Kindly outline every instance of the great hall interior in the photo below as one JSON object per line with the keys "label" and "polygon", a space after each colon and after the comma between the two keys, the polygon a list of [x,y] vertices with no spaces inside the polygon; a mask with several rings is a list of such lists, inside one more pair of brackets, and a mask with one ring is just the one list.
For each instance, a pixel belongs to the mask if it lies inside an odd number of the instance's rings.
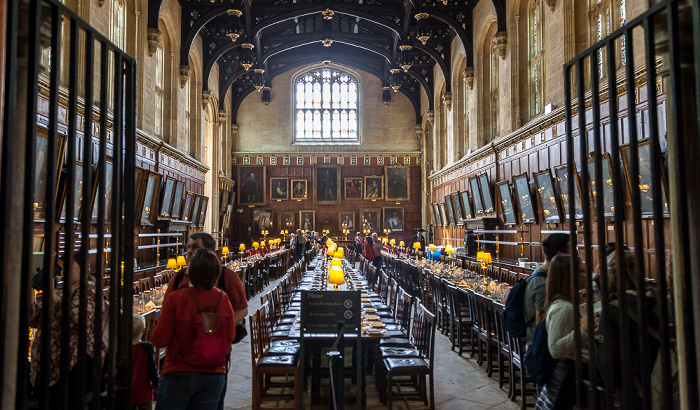
{"label": "great hall interior", "polygon": [[[5,0],[0,8],[0,207],[2,275],[0,305],[1,408],[129,408],[136,396],[132,327],[137,314],[145,319],[144,342],[158,326],[165,290],[190,260],[189,244],[202,232],[214,236],[216,257],[239,278],[247,299],[246,338],[233,346],[220,408],[527,408],[556,397],[546,408],[700,408],[700,218],[691,211],[700,207],[700,139],[700,3],[687,0]],[[549,384],[537,383],[524,363],[532,335],[514,335],[506,320],[508,292],[546,261],[546,237],[567,236],[566,254],[578,254],[585,274],[580,286],[569,278],[572,310],[568,375],[572,389],[556,395]],[[320,337],[310,297],[328,297],[339,268],[341,291],[358,295],[362,321],[355,323],[346,299],[345,338]],[[163,391],[171,358],[155,336],[155,360]],[[64,275],[80,260],[73,299],[61,298]],[[168,393],[155,390],[154,408],[170,408],[160,398]],[[297,349],[275,357],[276,342]],[[567,275],[577,272],[576,258],[568,258]]]}

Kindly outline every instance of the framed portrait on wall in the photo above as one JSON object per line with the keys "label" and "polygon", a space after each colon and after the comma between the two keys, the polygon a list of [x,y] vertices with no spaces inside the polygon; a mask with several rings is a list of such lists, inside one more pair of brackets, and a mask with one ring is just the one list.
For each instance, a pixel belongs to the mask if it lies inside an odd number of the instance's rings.
{"label": "framed portrait on wall", "polygon": [[398,166],[385,166],[386,186],[386,193],[385,197],[387,201],[406,201],[410,200],[410,172],[408,167]]}
{"label": "framed portrait on wall", "polygon": [[483,173],[478,176],[481,192],[483,204],[484,212],[485,214],[494,213],[495,209],[494,207],[488,179],[488,174]]}
{"label": "framed portrait on wall", "polygon": [[459,191],[456,191],[451,194],[455,217],[455,222],[458,226],[463,224],[463,219],[465,219],[463,215],[462,208],[460,201],[459,195]]}
{"label": "framed portrait on wall", "polygon": [[314,203],[319,204],[341,204],[340,189],[340,167],[337,165],[318,165],[314,167]]}
{"label": "framed portrait on wall", "polygon": [[239,205],[265,205],[266,179],[266,170],[265,166],[238,166],[238,189]]}
{"label": "framed portrait on wall", "polygon": [[346,200],[361,200],[363,197],[363,179],[360,177],[354,177],[350,178],[344,178],[344,194]]}
{"label": "framed portrait on wall", "polygon": [[520,209],[520,214],[522,223],[536,223],[534,208],[532,202],[531,194],[527,174],[527,172],[518,176],[514,177],[513,182]]}
{"label": "framed portrait on wall", "polygon": [[194,226],[198,225],[199,214],[201,201],[202,200],[202,196],[195,194],[192,209],[191,217],[191,221]]}
{"label": "framed portrait on wall", "polygon": [[143,169],[137,167],[135,170],[135,198],[134,202],[135,212],[135,219],[138,220],[141,212],[143,198],[146,182],[148,172]]}
{"label": "framed portrait on wall", "polygon": [[308,181],[305,179],[292,179],[291,182],[292,187],[291,200],[302,200],[307,199],[308,187]]}
{"label": "framed portrait on wall", "polygon": [[315,210],[303,210],[299,211],[300,221],[300,228],[304,231],[315,231]]}
{"label": "framed portrait on wall", "polygon": [[[572,220],[571,216],[569,213],[569,184],[568,163],[555,168],[555,175],[557,184],[559,188],[560,195],[562,206],[562,213],[567,219]],[[576,220],[583,220],[583,209],[581,201],[580,183],[575,163],[573,165],[574,172],[573,176],[574,182],[575,219]]]}
{"label": "framed portrait on wall", "polygon": [[173,195],[173,201],[171,210],[171,214],[172,218],[177,219],[181,219],[181,215],[182,201],[184,190],[185,184],[181,181],[176,181],[175,189]]}
{"label": "framed portrait on wall", "polygon": [[341,232],[346,229],[351,231],[355,231],[355,212],[339,212],[339,229]]}
{"label": "framed portrait on wall", "polygon": [[439,204],[437,203],[432,203],[431,206],[432,211],[435,218],[435,226],[442,226],[442,220],[440,215]]}
{"label": "framed portrait on wall", "polygon": [[360,216],[361,230],[368,229],[374,232],[380,232],[381,228],[379,224],[381,209],[360,209]]}
{"label": "framed portrait on wall", "polygon": [[144,194],[143,206],[140,213],[141,217],[141,224],[147,224],[152,222],[153,214],[154,216],[153,208],[157,202],[160,189],[161,176],[153,173],[149,173]]}
{"label": "framed portrait on wall", "polygon": [[[598,192],[602,192],[604,205],[603,214],[605,218],[613,218],[615,214],[614,211],[614,196],[610,163],[610,157],[609,153],[602,154],[602,173],[604,181],[602,187],[597,187],[595,179],[595,156],[590,154],[587,166],[589,174],[589,182],[592,195],[592,199],[594,210],[597,206],[597,198]],[[626,154],[622,154],[623,158],[627,155]]]}
{"label": "framed portrait on wall", "polygon": [[204,225],[207,209],[208,201],[209,197],[202,197],[202,200],[200,206],[198,221],[198,226],[203,227]]}
{"label": "framed portrait on wall", "polygon": [[455,217],[453,205],[451,196],[447,194],[444,198],[445,200],[447,216],[449,226],[454,226],[455,224]]}
{"label": "framed portrait on wall", "polygon": [[295,216],[293,212],[278,212],[278,219],[279,217],[278,225],[280,230],[285,230],[289,232],[293,232],[295,230],[294,217]]}
{"label": "framed portrait on wall", "polygon": [[[35,167],[33,199],[34,209],[34,219],[44,219],[47,199],[46,196],[46,185],[49,175],[48,165],[49,155],[48,147],[49,143],[47,132],[40,128],[38,128],[35,140]],[[66,137],[57,133],[57,150],[54,185],[54,190],[58,185],[63,165],[65,143]],[[52,196],[47,200],[55,200],[57,190],[50,194]]]}
{"label": "framed portrait on wall", "polygon": [[172,202],[173,193],[175,185],[175,180],[170,177],[166,177],[165,183],[163,187],[162,201],[159,216],[164,217],[170,217],[170,213]]}
{"label": "framed portrait on wall", "polygon": [[554,189],[550,170],[548,169],[534,174],[535,184],[544,223],[558,223],[561,221],[558,201]]}
{"label": "framed portrait on wall", "polygon": [[506,181],[501,181],[496,184],[500,199],[504,220],[504,225],[512,225],[516,224],[516,220],[515,211],[513,205],[512,197],[510,189],[510,184]]}
{"label": "framed portrait on wall", "polygon": [[435,204],[433,203],[430,204],[431,217],[431,221],[433,226],[438,226],[438,216],[435,210]]}
{"label": "framed portrait on wall", "polygon": [[[68,189],[67,184],[67,171],[63,177],[63,184],[62,203],[60,217],[61,220],[65,221],[67,214],[66,210],[67,204],[67,199],[68,192],[72,192],[73,206],[73,219],[76,221],[80,220],[80,212],[82,208],[83,188],[83,164],[79,162],[74,162],[74,170],[75,174],[72,188]],[[70,167],[70,164],[66,165]]]}
{"label": "framed portrait on wall", "polygon": [[228,204],[229,196],[229,192],[221,189],[220,194],[220,202],[219,211],[221,212],[225,212]]}
{"label": "framed portrait on wall", "polygon": [[190,191],[186,192],[182,215],[182,220],[186,221],[190,221],[191,219],[191,209],[192,207],[194,194]]}
{"label": "framed portrait on wall", "polygon": [[466,190],[460,192],[460,196],[463,213],[465,219],[471,219],[473,216],[471,209],[469,198],[469,194]]}
{"label": "framed portrait on wall", "polygon": [[266,230],[270,231],[273,225],[272,222],[272,209],[253,209],[253,219],[254,225],[256,229],[256,234],[261,234],[262,230]]}
{"label": "framed portrait on wall", "polygon": [[478,178],[475,176],[469,178],[469,182],[471,190],[474,203],[474,216],[477,217],[484,214],[484,208],[481,196],[480,188]]}
{"label": "framed portrait on wall", "polygon": [[372,175],[373,176],[364,176],[364,200],[382,200],[384,197],[384,177]]}
{"label": "framed portrait on wall", "polygon": [[289,197],[289,179],[285,177],[271,177],[270,180],[270,200],[287,200]]}
{"label": "framed portrait on wall", "polygon": [[[99,172],[96,172],[94,181],[93,182],[96,192],[92,207],[91,217],[93,221],[97,221],[98,215],[99,205],[98,203],[101,195],[103,195],[105,202],[104,214],[106,220],[109,220],[109,214],[111,207],[113,172],[113,163],[108,159],[105,163],[105,190],[104,194],[101,194],[98,182],[101,177]],[[136,188],[136,189],[138,193],[138,188]]]}
{"label": "framed portrait on wall", "polygon": [[226,218],[225,228],[228,229],[230,225],[231,216],[233,205],[231,204],[229,204],[227,208],[226,214],[227,220]]}
{"label": "framed portrait on wall", "polygon": [[439,202],[439,207],[440,215],[442,223],[442,226],[448,226],[449,223],[446,210],[446,205],[444,202],[440,203]]}
{"label": "framed portrait on wall", "polygon": [[[635,177],[632,173],[632,164],[631,149],[629,144],[625,145],[621,147],[621,154],[630,192],[631,195],[635,188],[639,190],[640,197],[641,213],[642,217],[653,217],[653,184],[651,171],[654,166],[661,170],[661,195],[662,211],[663,215],[668,216],[668,208],[665,167],[662,161],[657,164],[653,164],[651,153],[650,140],[646,139],[638,142],[638,168],[639,172]],[[590,178],[594,178],[593,174],[591,174]]]}
{"label": "framed portrait on wall", "polygon": [[392,232],[404,232],[404,207],[383,207],[384,223],[384,229],[388,229]]}

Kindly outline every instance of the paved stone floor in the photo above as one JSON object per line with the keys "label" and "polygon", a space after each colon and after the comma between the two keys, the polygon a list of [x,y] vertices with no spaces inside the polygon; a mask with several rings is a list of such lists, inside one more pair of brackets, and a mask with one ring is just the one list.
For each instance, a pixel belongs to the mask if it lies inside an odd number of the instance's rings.
{"label": "paved stone floor", "polygon": [[[484,367],[477,366],[476,360],[469,358],[467,353],[462,357],[450,350],[449,339],[438,332],[436,336],[435,359],[435,393],[436,409],[442,410],[459,409],[515,409],[520,407],[520,401],[512,402],[507,397],[507,384],[501,389],[495,379],[487,377]],[[225,406],[226,410],[237,409],[250,409],[252,404],[252,376],[250,338],[246,338],[233,348],[231,368],[229,374]],[[374,378],[370,376],[367,379],[367,409],[385,408],[378,400],[378,395],[374,386]],[[249,301],[249,314],[260,306],[260,294]],[[409,402],[409,409],[425,408],[421,402]],[[406,409],[405,403],[397,403],[394,408]],[[310,408],[308,396],[304,398],[305,408]],[[278,282],[273,282],[265,291],[271,289]],[[280,406],[288,407],[292,403],[281,403]],[[317,408],[329,408],[328,405]]]}

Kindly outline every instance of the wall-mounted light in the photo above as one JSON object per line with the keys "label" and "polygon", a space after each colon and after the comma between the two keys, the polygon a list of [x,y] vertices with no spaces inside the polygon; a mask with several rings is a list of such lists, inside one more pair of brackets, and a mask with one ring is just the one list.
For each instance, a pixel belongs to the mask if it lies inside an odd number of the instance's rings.
{"label": "wall-mounted light", "polygon": [[247,71],[251,68],[253,64],[252,59],[252,50],[254,47],[254,45],[250,43],[242,43],[241,46],[243,50],[240,60],[240,62],[243,67]]}
{"label": "wall-mounted light", "polygon": [[413,62],[410,53],[412,46],[408,45],[399,45],[400,52],[398,56],[398,65],[402,68],[404,72],[408,72],[408,71],[412,66]]}
{"label": "wall-mounted light", "polygon": [[240,25],[240,19],[239,19],[242,14],[241,10],[233,9],[229,9],[226,13],[230,16],[229,20],[230,26],[229,30],[228,35],[231,39],[234,43],[241,34]]}
{"label": "wall-mounted light", "polygon": [[425,45],[432,34],[430,30],[427,25],[427,20],[430,14],[422,12],[415,15],[415,17],[418,23],[417,26],[417,37],[421,42],[421,43]]}

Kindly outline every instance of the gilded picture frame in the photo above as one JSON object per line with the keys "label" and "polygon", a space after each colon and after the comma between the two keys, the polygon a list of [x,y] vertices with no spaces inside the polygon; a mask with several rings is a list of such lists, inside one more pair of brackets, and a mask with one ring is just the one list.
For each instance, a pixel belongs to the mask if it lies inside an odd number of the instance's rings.
{"label": "gilded picture frame", "polygon": [[363,200],[364,182],[362,177],[345,177],[343,186],[344,196],[345,200]]}
{"label": "gilded picture frame", "polygon": [[314,194],[313,195],[314,203],[322,205],[331,204],[341,204],[341,198],[340,183],[341,169],[339,165],[315,165],[313,171]]}
{"label": "gilded picture frame", "polygon": [[291,200],[304,200],[308,198],[308,180],[304,179],[291,179]]}
{"label": "gilded picture frame", "polygon": [[495,207],[493,201],[493,196],[491,192],[488,175],[487,173],[482,173],[478,175],[479,184],[480,188],[484,214],[491,214],[496,212]]}
{"label": "gilded picture frame", "polygon": [[450,226],[455,226],[456,224],[455,217],[454,208],[451,195],[445,195],[444,198],[446,206],[447,218],[449,227]]}
{"label": "gilded picture frame", "polygon": [[515,225],[517,222],[511,191],[510,185],[508,181],[504,180],[497,183],[496,185],[500,200],[501,207],[504,223],[505,226],[511,225]]}
{"label": "gilded picture frame", "polygon": [[366,209],[359,209],[360,215],[359,226],[361,230],[368,229],[372,231],[377,233],[381,232],[380,222],[381,214],[381,209],[370,208]]}
{"label": "gilded picture frame", "polygon": [[553,179],[550,170],[547,169],[534,174],[534,181],[543,223],[561,223],[561,212],[558,200],[558,197],[554,189]]}
{"label": "gilded picture frame", "polygon": [[[562,207],[562,215],[571,222],[571,218],[569,211],[569,197],[568,164],[564,164],[554,168],[554,176],[558,186],[559,190]],[[575,220],[582,220],[584,216],[584,212],[581,199],[581,189],[579,177],[575,163],[573,164],[574,174],[574,184]]]}
{"label": "gilded picture frame", "polygon": [[532,196],[529,184],[527,173],[523,173],[523,174],[513,177],[513,183],[520,212],[520,219],[523,224],[528,223],[536,223],[536,216],[534,206],[532,200]]}
{"label": "gilded picture frame", "polygon": [[290,233],[295,231],[296,227],[295,222],[295,214],[292,212],[278,212],[278,226],[280,230],[285,230]]}
{"label": "gilded picture frame", "polygon": [[384,176],[370,175],[372,176],[364,176],[364,185],[363,198],[366,200],[384,200]]}
{"label": "gilded picture frame", "polygon": [[383,223],[384,229],[389,229],[393,233],[404,232],[405,223],[404,214],[404,207],[383,207]]}
{"label": "gilded picture frame", "polygon": [[270,191],[269,198],[276,201],[289,200],[289,179],[285,177],[270,177]]}
{"label": "gilded picture frame", "polygon": [[356,231],[355,218],[355,212],[339,212],[338,217],[339,215],[339,231],[341,232],[347,228],[352,233]]}
{"label": "gilded picture frame", "polygon": [[[621,147],[621,154],[629,191],[631,196],[634,189],[633,180],[637,180],[640,197],[641,215],[644,218],[653,218],[654,214],[653,195],[652,166],[650,138],[638,142],[638,165],[639,173],[636,178],[633,178],[631,167],[631,148],[629,143]],[[662,199],[662,215],[669,216],[668,207],[668,197],[665,166],[661,160],[656,166],[661,171],[660,180],[662,185],[661,189]]]}
{"label": "gilded picture frame", "polygon": [[266,167],[263,165],[244,165],[238,167],[238,196],[240,205],[266,205]]}
{"label": "gilded picture frame", "polygon": [[471,190],[473,202],[474,202],[474,216],[476,217],[480,216],[484,214],[484,206],[482,200],[480,185],[477,176],[473,176],[468,179]]}
{"label": "gilded picture frame", "polygon": [[315,210],[299,210],[300,224],[300,228],[303,231],[315,231]]}
{"label": "gilded picture frame", "polygon": [[456,191],[451,194],[451,197],[454,209],[455,221],[456,225],[463,225],[463,221],[464,217],[462,208],[460,200],[460,195],[459,191]]}
{"label": "gilded picture frame", "polygon": [[167,177],[163,185],[161,198],[162,198],[160,210],[159,217],[163,217],[168,218],[171,216],[171,209],[174,190],[176,183],[175,179],[171,177]]}
{"label": "gilded picture frame", "polygon": [[154,211],[154,207],[158,202],[160,190],[161,176],[154,173],[149,173],[145,184],[144,193],[144,197],[140,213],[141,225],[151,224],[156,213]]}
{"label": "gilded picture frame", "polygon": [[203,195],[199,211],[198,225],[199,227],[203,227],[207,211],[207,207],[209,198]]}
{"label": "gilded picture frame", "polygon": [[405,166],[387,166],[385,169],[385,197],[387,201],[410,201],[410,168]]}

